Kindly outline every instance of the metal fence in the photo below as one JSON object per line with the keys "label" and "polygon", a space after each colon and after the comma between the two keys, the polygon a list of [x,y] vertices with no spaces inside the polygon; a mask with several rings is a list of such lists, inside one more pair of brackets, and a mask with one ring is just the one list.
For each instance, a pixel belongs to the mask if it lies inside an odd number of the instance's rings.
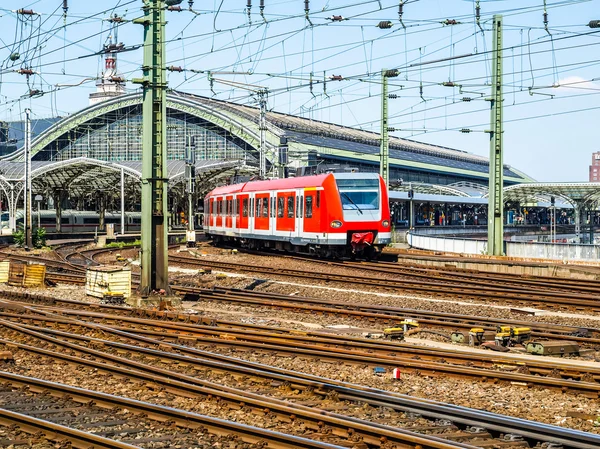
{"label": "metal fence", "polygon": [[[577,260],[600,261],[600,245],[551,243],[537,242],[515,242],[507,241],[505,245],[505,254],[509,257],[514,257],[538,259],[551,259],[565,261]],[[488,241],[463,238],[456,238],[408,233],[407,242],[411,247],[428,250],[476,255],[486,254]]]}
{"label": "metal fence", "polygon": [[533,243],[521,242],[505,242],[507,256],[515,257],[530,258],[552,259],[565,261],[576,260],[583,260],[596,261],[600,260],[600,245],[565,243],[551,243],[537,242]]}
{"label": "metal fence", "polygon": [[462,238],[440,237],[426,235],[428,236],[411,233],[408,233],[407,238],[407,243],[412,247],[436,251],[469,254],[479,255],[480,254],[485,254],[487,247],[487,242],[483,240],[468,239]]}

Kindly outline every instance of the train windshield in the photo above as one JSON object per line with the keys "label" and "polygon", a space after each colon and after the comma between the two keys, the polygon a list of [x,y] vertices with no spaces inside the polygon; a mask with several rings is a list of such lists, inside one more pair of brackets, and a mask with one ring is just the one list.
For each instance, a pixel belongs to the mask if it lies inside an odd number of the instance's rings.
{"label": "train windshield", "polygon": [[351,178],[341,179],[337,178],[336,180],[342,203],[343,210],[355,210],[360,213],[365,210],[375,210],[379,209],[379,179],[375,178],[368,179],[362,178]]}

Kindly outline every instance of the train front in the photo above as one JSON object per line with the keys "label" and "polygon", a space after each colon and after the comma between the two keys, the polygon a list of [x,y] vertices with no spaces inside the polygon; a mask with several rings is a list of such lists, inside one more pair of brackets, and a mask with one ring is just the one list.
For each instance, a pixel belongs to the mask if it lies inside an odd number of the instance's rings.
{"label": "train front", "polygon": [[333,173],[339,194],[341,205],[342,220],[332,225],[339,225],[339,231],[345,231],[347,247],[352,254],[367,257],[376,257],[386,245],[391,242],[390,214],[387,189],[383,180],[378,174],[366,173]]}

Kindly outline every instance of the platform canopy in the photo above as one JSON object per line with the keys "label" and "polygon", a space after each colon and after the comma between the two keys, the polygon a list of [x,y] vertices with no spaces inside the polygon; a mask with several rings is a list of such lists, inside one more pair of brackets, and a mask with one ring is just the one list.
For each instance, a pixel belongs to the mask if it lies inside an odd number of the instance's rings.
{"label": "platform canopy", "polygon": [[406,182],[398,183],[390,182],[390,191],[407,192],[411,190],[415,193],[419,193],[431,195],[447,195],[459,197],[469,197],[470,195],[462,190],[449,185],[440,185],[417,182]]}
{"label": "platform canopy", "polygon": [[[82,157],[61,161],[32,161],[32,175],[33,191],[39,191],[53,189],[68,189],[72,194],[79,195],[101,190],[108,190],[119,187],[121,171],[123,171],[126,177],[139,183],[141,179],[141,161],[108,162],[89,158]],[[197,180],[201,182],[206,178],[213,179],[220,176],[230,174],[241,167],[239,161],[222,161],[200,160],[195,163]],[[2,185],[17,184],[21,186],[24,181],[25,167],[23,162],[5,161],[0,161],[0,181]],[[167,163],[169,181],[172,186],[184,180],[185,173],[185,162],[181,160],[172,160]]]}
{"label": "platform canopy", "polygon": [[600,183],[581,182],[575,183],[527,183],[510,186],[504,188],[504,202],[518,202],[522,203],[531,202],[537,202],[544,198],[542,201],[548,201],[548,197],[555,197],[557,203],[559,199],[576,207],[587,207],[592,205],[600,200]]}

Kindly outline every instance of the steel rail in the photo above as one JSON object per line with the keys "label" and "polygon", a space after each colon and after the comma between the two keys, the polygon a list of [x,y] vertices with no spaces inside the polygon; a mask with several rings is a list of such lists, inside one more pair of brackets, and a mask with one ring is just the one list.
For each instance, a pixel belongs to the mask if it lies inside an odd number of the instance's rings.
{"label": "steel rail", "polygon": [[[268,442],[268,447],[280,449],[293,449],[297,448],[316,449],[344,449],[343,446],[336,445],[260,428],[186,411],[99,392],[43,380],[0,371],[0,379],[4,382],[21,387],[26,387],[35,391],[48,392],[54,395],[67,396],[76,402],[87,403],[92,402],[99,407],[111,409],[115,407],[119,407],[145,414],[150,418],[162,421],[169,420],[182,427],[189,428],[205,427],[210,433],[221,436],[235,434],[248,443]],[[138,447],[112,441],[113,446],[95,446],[93,435],[67,428],[82,438],[86,435],[90,436],[87,448],[92,447],[98,447],[130,449]],[[461,446],[446,445],[447,449]],[[102,442],[102,438],[98,438],[98,445]],[[3,409],[0,414],[5,414]]]}
{"label": "steel rail", "polygon": [[[386,360],[391,360],[399,365],[414,361],[418,356],[419,360],[446,364],[450,363],[471,367],[477,366],[489,370],[499,366],[504,367],[525,368],[530,374],[546,376],[551,375],[588,382],[600,381],[600,368],[583,366],[579,367],[558,361],[528,360],[504,354],[476,353],[455,350],[416,346],[404,343],[362,339],[356,337],[342,336],[312,331],[302,332],[279,328],[274,332],[266,332],[264,328],[258,331],[232,322],[216,321],[217,326],[236,325],[240,328],[174,324],[136,318],[132,318],[93,313],[53,309],[57,316],[75,316],[80,319],[84,316],[97,319],[104,323],[108,320],[119,322],[130,322],[143,328],[132,328],[111,326],[111,328],[138,334],[163,338],[201,342],[208,344],[215,344],[215,338],[227,340],[231,338],[252,343],[270,343],[281,346],[287,346],[309,350],[316,346],[319,350],[367,356],[372,358],[374,353],[380,354],[381,365]],[[51,322],[67,325],[73,322],[70,320],[38,315],[34,316],[0,312],[0,317],[17,319],[33,323]],[[149,330],[149,326],[163,331]],[[177,330],[182,334],[173,334]]]}
{"label": "steel rail", "polygon": [[301,270],[252,265],[252,266],[239,263],[221,262],[205,260],[200,260],[188,257],[176,256],[170,256],[169,260],[174,263],[196,267],[209,267],[219,269],[280,276],[329,282],[339,282],[347,285],[352,284],[384,288],[400,289],[404,292],[423,292],[440,296],[457,296],[488,300],[493,299],[508,301],[515,301],[531,304],[558,305],[566,307],[582,307],[600,311],[600,302],[595,296],[582,296],[575,298],[568,294],[548,292],[535,296],[531,291],[521,295],[515,293],[514,289],[480,286],[476,291],[470,290],[459,284],[433,285],[429,282],[382,279],[376,279],[366,276],[353,276],[319,272],[308,272]]}
{"label": "steel rail", "polygon": [[[377,354],[375,357],[372,353],[355,351],[319,345],[302,344],[297,341],[290,341],[280,337],[271,339],[262,337],[247,336],[242,340],[238,338],[232,338],[222,331],[217,329],[211,334],[216,336],[195,337],[197,342],[212,345],[228,347],[234,346],[263,351],[272,351],[334,361],[369,365],[374,366],[386,366],[390,368],[401,367],[406,370],[434,375],[442,374],[453,377],[464,377],[497,383],[503,381],[529,386],[538,385],[548,388],[557,389],[564,392],[573,392],[583,394],[589,397],[596,398],[600,396],[600,384],[593,382],[575,381],[567,379],[561,379],[511,372],[507,372],[455,365],[433,361],[418,360],[405,356]],[[441,356],[437,359],[452,358],[451,352],[440,351]],[[90,312],[77,312],[76,317],[95,315]],[[570,369],[575,377],[577,372],[574,368],[562,367],[566,372]],[[10,327],[7,321],[0,320],[5,326]],[[133,321],[133,319],[124,317],[123,321]],[[27,326],[18,326],[27,329],[34,331]],[[397,353],[401,353],[403,348],[398,348]],[[169,327],[173,328],[173,324],[167,323]],[[101,319],[108,317],[97,316]],[[462,359],[469,359],[467,355]],[[41,317],[40,322],[45,320]]]}
{"label": "steel rail", "polygon": [[18,326],[2,322],[2,324],[16,331],[77,352],[92,356],[104,362],[98,362],[7,340],[0,339],[0,343],[40,355],[48,356],[69,363],[93,367],[101,371],[127,378],[135,378],[163,386],[168,391],[187,397],[218,397],[235,408],[248,406],[262,413],[273,413],[286,422],[301,418],[306,425],[316,431],[322,431],[324,426],[330,427],[335,435],[349,439],[353,434],[361,435],[367,444],[378,447],[389,441],[411,449],[419,445],[424,449],[474,449],[474,446],[450,441],[434,436],[417,434],[408,430],[394,428],[313,408],[291,403],[228,387],[172,371],[163,369],[64,341]]}
{"label": "steel rail", "polygon": [[[115,440],[113,440],[58,424],[5,409],[0,407],[0,425],[7,426],[16,426],[27,433],[34,434],[42,433],[48,440],[63,444],[65,440],[69,441],[74,448],[83,449],[139,449],[139,446],[135,446]],[[7,373],[0,371],[0,377],[3,381],[24,387],[30,387],[34,385],[36,379],[28,378],[24,378],[19,381],[11,382],[11,377]],[[32,379],[27,382],[23,379]]]}
{"label": "steel rail", "polygon": [[242,252],[253,255],[272,256],[330,266],[345,268],[361,269],[367,271],[391,274],[400,274],[405,276],[418,277],[429,279],[433,278],[457,281],[480,286],[482,281],[503,283],[509,285],[520,284],[535,290],[541,288],[546,289],[549,285],[564,292],[566,286],[570,288],[572,293],[590,292],[600,294],[600,288],[596,281],[576,280],[566,278],[558,280],[552,277],[540,276],[506,275],[501,273],[483,272],[478,272],[474,270],[459,269],[455,268],[450,269],[439,267],[421,267],[409,266],[409,262],[391,262],[379,261],[375,262],[361,261],[352,261],[324,260],[309,256],[301,256],[235,248]]}
{"label": "steel rail", "polygon": [[[345,315],[359,319],[366,319],[372,322],[394,323],[400,318],[412,318],[419,319],[424,323],[451,329],[468,329],[477,326],[492,330],[498,325],[506,325],[523,326],[532,328],[534,336],[546,338],[564,338],[586,344],[600,344],[600,338],[573,336],[569,334],[582,330],[595,334],[600,334],[600,328],[580,327],[539,322],[456,314],[451,313],[394,307],[390,306],[340,302],[308,297],[294,296],[278,293],[222,287],[210,289],[173,284],[172,289],[180,294],[189,295],[195,298],[244,303],[309,311],[315,311],[325,314],[334,314]],[[25,292],[12,291],[3,293],[7,298],[35,301],[50,304],[67,304],[71,306],[118,311],[122,313],[138,313],[182,321],[198,322],[196,316],[174,312],[151,310],[84,302]],[[72,277],[84,283],[86,278],[68,274],[68,278]],[[58,281],[62,278],[52,273],[50,279]],[[247,327],[254,326],[250,324],[243,324]]]}
{"label": "steel rail", "polygon": [[461,329],[468,330],[474,327],[482,327],[488,330],[495,330],[497,325],[508,325],[531,327],[533,336],[543,338],[564,338],[586,344],[600,344],[600,337],[585,337],[569,335],[583,330],[598,335],[600,332],[599,328],[582,328],[538,322],[462,315],[414,309],[407,309],[381,305],[371,305],[330,301],[312,298],[284,295],[273,293],[221,288],[211,289],[205,289],[180,285],[173,285],[172,290],[178,293],[183,294],[189,299],[195,299],[220,301],[259,305],[269,307],[294,310],[312,314],[339,315],[361,320],[368,320],[371,324],[375,322],[393,324],[405,318],[417,319],[420,323],[455,330]]}
{"label": "steel rail", "polygon": [[[598,447],[600,443],[600,436],[558,427],[467,408],[463,407],[437,403],[426,399],[417,399],[404,395],[317,377],[309,374],[299,373],[224,356],[203,352],[211,357],[231,361],[236,365],[248,367],[260,367],[270,372],[291,374],[300,381],[310,380],[322,383],[324,387],[335,388],[342,398],[349,400],[366,402],[373,406],[388,407],[395,410],[418,413],[431,419],[449,419],[464,426],[477,426],[503,434],[509,433],[520,434],[532,442],[549,441],[563,444],[565,449],[589,449]],[[119,332],[104,326],[96,326],[109,331],[115,332],[127,337],[132,335],[124,332]],[[54,356],[53,352],[33,348],[33,352]],[[192,350],[179,345],[172,345],[175,349]],[[69,359],[73,357],[58,354],[57,357]],[[144,339],[149,343],[161,343],[150,339]],[[102,364],[98,364],[101,370]]]}

